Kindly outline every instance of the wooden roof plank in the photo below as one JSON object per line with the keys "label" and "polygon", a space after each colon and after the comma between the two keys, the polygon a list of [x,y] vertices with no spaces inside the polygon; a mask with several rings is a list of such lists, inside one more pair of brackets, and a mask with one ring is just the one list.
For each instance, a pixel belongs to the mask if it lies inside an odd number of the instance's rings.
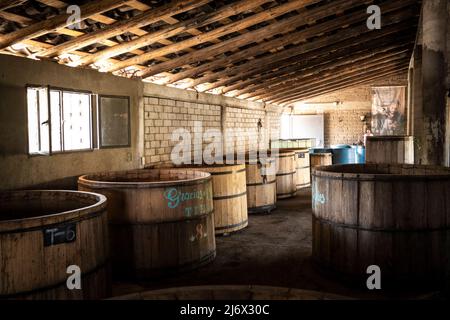
{"label": "wooden roof plank", "polygon": [[[351,30],[344,30],[334,36],[328,36],[302,45],[302,54],[293,57],[298,61],[293,64],[280,62],[279,66],[276,71],[269,70],[258,73],[258,79],[254,78],[254,74],[247,74],[247,78],[240,82],[234,83],[228,86],[223,87],[222,91],[225,93],[238,90],[233,96],[235,96],[253,91],[252,85],[259,84],[264,80],[279,76],[286,72],[294,71],[299,65],[303,66],[307,64],[309,60],[326,55],[328,56],[332,53],[337,54],[340,52],[349,52],[353,47],[356,51],[358,47],[366,48],[370,48],[374,45],[381,47],[392,44],[388,41],[388,37],[395,38],[399,34],[410,29],[412,21],[408,20],[398,24],[384,27],[382,32],[362,34],[360,36],[365,40],[357,44],[354,37],[355,33]],[[398,40],[408,40],[404,37]],[[345,38],[347,34],[350,38]],[[414,37],[411,34],[410,38]]]}
{"label": "wooden roof plank", "polygon": [[[299,26],[303,25],[303,21],[296,16],[295,16],[282,20],[246,34],[235,37],[214,45],[198,50],[193,53],[184,55],[170,61],[149,67],[146,71],[138,75],[145,78],[186,65],[214,57],[236,48],[255,42],[255,38],[259,41],[269,38],[281,33],[285,33],[298,27]],[[309,2],[305,1],[303,6],[316,2],[318,0],[310,0]]]}
{"label": "wooden roof plank", "polygon": [[410,56],[411,50],[401,52],[385,53],[377,54],[370,58],[358,60],[357,65],[348,64],[339,65],[332,69],[319,69],[317,73],[310,75],[294,78],[286,82],[270,88],[270,91],[257,96],[259,98],[276,98],[298,89],[298,84],[311,86],[316,84],[329,76],[340,78],[345,78],[346,75],[361,70],[366,70],[372,67],[377,67],[382,64],[407,60]]}
{"label": "wooden roof plank", "polygon": [[399,71],[403,69],[408,66],[408,59],[403,59],[403,60],[392,62],[381,63],[377,66],[364,69],[359,69],[349,74],[345,77],[341,77],[338,75],[334,75],[328,76],[313,84],[303,84],[296,87],[288,90],[280,97],[269,98],[260,100],[267,102],[284,102],[292,97],[296,97],[309,92],[314,92],[315,90],[319,90],[323,87],[326,88],[326,87],[330,88],[334,85],[337,85],[360,78],[370,77],[371,75],[378,74],[382,73],[387,70],[392,71],[396,70]]}
{"label": "wooden roof plank", "polygon": [[[211,62],[202,65],[193,69],[178,73],[172,76],[166,83],[167,84],[173,83],[184,79],[196,76],[209,70],[213,70],[247,58],[252,57],[267,51],[271,51],[276,52],[276,49],[292,43],[297,43],[302,39],[303,31],[300,31],[287,34],[282,37],[273,39],[268,41],[264,41],[257,45],[243,50],[237,50],[236,53],[226,57],[215,59]],[[301,25],[306,25],[315,21],[333,14],[337,11],[352,8],[350,7],[356,3],[361,3],[361,0],[352,2],[352,1],[345,0],[343,1],[339,1],[300,13],[297,18]],[[158,71],[158,66],[154,66],[152,74]],[[288,28],[285,32],[291,31]],[[368,4],[371,0],[367,0]]]}
{"label": "wooden roof plank", "polygon": [[[232,23],[201,34],[197,36],[159,49],[153,50],[145,54],[131,58],[121,62],[116,65],[106,69],[105,71],[112,72],[134,65],[143,63],[147,61],[197,45],[201,43],[207,42],[211,39],[217,38],[246,28],[262,22],[268,19],[272,19],[274,17],[282,15],[297,8],[306,2],[315,0],[294,0],[262,12]],[[197,51],[192,54],[196,54],[200,51]]]}
{"label": "wooden roof plank", "polygon": [[[191,10],[204,4],[209,2],[210,0],[186,0],[180,1],[172,2],[158,9],[151,9],[140,14],[130,19],[126,20],[116,21],[108,26],[107,28],[88,33],[65,42],[41,53],[39,53],[39,56],[50,57],[77,50],[90,45],[127,32],[131,30],[136,30],[147,25],[154,23],[168,16]],[[140,35],[147,34],[143,29]],[[138,47],[131,50],[130,51],[138,49]]]}
{"label": "wooden roof plank", "polygon": [[218,21],[226,17],[232,16],[251,9],[254,5],[258,5],[268,1],[266,0],[259,0],[250,2],[247,0],[243,0],[224,7],[214,12],[169,26],[165,27],[158,31],[150,33],[142,37],[101,51],[93,55],[88,59],[84,59],[80,61],[80,65],[88,65],[97,61],[116,56],[123,53],[154,43],[158,42],[162,39],[169,38],[183,32],[199,28]]}
{"label": "wooden roof plank", "polygon": [[[67,27],[70,24],[69,21],[70,14],[64,13],[48,20],[43,20],[29,26],[4,35],[0,35],[0,50],[19,42],[26,40],[35,38],[46,34],[55,30]],[[127,3],[130,0],[102,0],[100,1],[90,2],[80,7],[82,20],[89,18],[93,15],[114,9]]]}
{"label": "wooden roof plank", "polygon": [[320,87],[316,90],[307,92],[305,94],[294,97],[287,99],[285,102],[275,103],[281,105],[288,105],[296,102],[303,101],[326,94],[332,93],[340,90],[354,87],[359,86],[365,84],[375,85],[375,81],[383,79],[385,80],[388,77],[398,75],[404,75],[407,69],[406,67],[404,68],[396,68],[371,75],[365,77],[357,76],[348,81],[339,83],[338,85],[326,87]]}
{"label": "wooden roof plank", "polygon": [[395,76],[403,75],[405,72],[405,70],[396,69],[391,71],[386,71],[380,74],[373,75],[365,78],[353,79],[348,83],[342,83],[331,88],[325,89],[320,89],[320,92],[311,92],[304,95],[292,98],[285,102],[275,104],[283,106],[288,106],[294,103],[302,101],[306,101],[312,98],[319,97],[325,94],[329,94],[340,90],[347,89],[363,85],[376,85],[377,81],[385,79],[388,77]]}
{"label": "wooden roof plank", "polygon": [[[270,55],[259,59],[256,59],[245,64],[234,68],[229,68],[223,71],[215,73],[214,76],[209,77],[196,80],[193,84],[196,85],[218,79],[221,79],[214,83],[204,86],[201,91],[202,92],[214,89],[219,87],[228,85],[245,78],[249,76],[248,72],[256,74],[263,70],[269,70],[277,67],[278,61],[290,58],[301,53],[301,47],[295,47],[280,52],[274,55]],[[331,31],[336,29],[345,24],[354,23],[358,22],[366,17],[365,11],[361,14],[350,14],[340,19],[322,23],[322,24],[309,28],[315,30],[312,34],[316,34],[319,27],[323,30]],[[387,5],[383,9],[386,14],[391,11],[395,11],[404,8],[401,14],[404,17],[408,16],[411,12],[409,5],[416,1],[412,0],[401,0],[399,1],[392,1]],[[382,32],[382,30],[372,31],[373,32]]]}
{"label": "wooden roof plank", "polygon": [[[273,86],[287,82],[287,79],[292,78],[294,79],[303,77],[306,74],[313,74],[325,69],[330,69],[345,64],[353,64],[364,59],[371,58],[378,54],[385,53],[391,54],[394,53],[410,51],[413,43],[403,42],[399,43],[392,40],[385,45],[385,47],[380,47],[375,44],[359,50],[353,47],[345,47],[340,52],[316,58],[309,63],[303,61],[299,63],[269,74],[264,77],[258,77],[259,82],[254,86],[250,86],[235,95],[245,99],[261,94],[270,88],[270,92],[272,92]],[[274,77],[268,81],[267,77]]]}
{"label": "wooden roof plank", "polygon": [[18,6],[24,3],[27,0],[0,0],[0,11],[3,10],[5,10],[14,7]]}

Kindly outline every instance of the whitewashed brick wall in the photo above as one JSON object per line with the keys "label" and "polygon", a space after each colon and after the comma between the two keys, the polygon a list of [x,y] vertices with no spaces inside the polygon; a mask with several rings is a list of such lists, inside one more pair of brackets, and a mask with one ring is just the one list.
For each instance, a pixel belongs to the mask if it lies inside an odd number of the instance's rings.
{"label": "whitewashed brick wall", "polygon": [[[195,128],[194,126],[196,121],[201,121],[203,131],[210,129],[216,129],[221,131],[229,129],[251,130],[252,134],[248,137],[243,134],[236,137],[236,148],[248,150],[255,150],[259,144],[266,147],[269,145],[268,139],[270,132],[279,132],[279,127],[280,113],[266,112],[264,110],[246,109],[235,107],[188,102],[150,97],[144,97],[144,123],[145,133],[144,142],[146,165],[163,164],[171,164],[170,155],[175,144],[172,140],[172,134],[174,130],[181,128],[188,130],[193,136]],[[258,138],[258,123],[261,118],[262,127],[259,132],[262,134],[262,138]],[[209,142],[204,142],[202,148],[204,149]],[[194,146],[191,151],[195,151]]]}

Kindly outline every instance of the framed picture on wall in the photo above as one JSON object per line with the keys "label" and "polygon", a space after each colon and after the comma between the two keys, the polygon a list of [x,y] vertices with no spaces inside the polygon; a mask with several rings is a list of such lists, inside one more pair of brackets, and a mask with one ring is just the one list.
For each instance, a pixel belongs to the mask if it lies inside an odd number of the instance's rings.
{"label": "framed picture on wall", "polygon": [[131,132],[130,128],[131,124],[130,117],[130,101],[129,97],[99,95],[98,113],[99,133],[99,148],[110,148],[131,147]]}
{"label": "framed picture on wall", "polygon": [[372,133],[376,135],[406,135],[406,86],[386,86],[384,87],[372,87]]}

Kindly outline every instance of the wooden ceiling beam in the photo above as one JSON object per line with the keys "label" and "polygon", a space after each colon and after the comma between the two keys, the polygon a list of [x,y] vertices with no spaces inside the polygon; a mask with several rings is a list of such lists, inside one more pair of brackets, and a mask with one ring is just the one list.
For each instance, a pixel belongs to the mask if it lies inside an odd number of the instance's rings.
{"label": "wooden ceiling beam", "polygon": [[[260,41],[278,34],[287,32],[294,29],[298,26],[303,25],[303,21],[299,20],[297,16],[293,16],[253,31],[218,43],[189,54],[184,55],[170,61],[155,65],[148,68],[143,72],[138,75],[145,78],[164,72],[169,71],[175,68],[193,63],[214,57],[228,51],[233,50],[239,47],[256,41]],[[297,2],[297,9],[303,8],[307,5],[313,3],[318,2],[318,0],[310,0]]]}
{"label": "wooden ceiling beam", "polygon": [[[22,16],[4,11],[0,11],[0,17],[10,21],[16,22],[21,24],[27,26],[37,23],[36,21],[27,17]],[[79,31],[67,28],[57,29],[57,33],[71,36],[72,37],[79,37],[85,34]],[[68,5],[63,2],[58,0],[40,0],[39,2],[55,6],[55,8],[60,8],[62,6]],[[55,46],[51,45],[49,46],[32,46],[36,48],[41,48],[37,52],[49,50]],[[118,44],[116,42],[109,40],[104,40],[102,43],[107,46],[113,46]],[[140,50],[136,50],[131,52],[138,55],[144,52]],[[26,44],[33,40],[25,40],[20,43]],[[73,51],[72,53],[80,56],[79,51]],[[83,58],[84,57],[89,55],[82,54]],[[35,56],[35,53],[32,54]]]}
{"label": "wooden ceiling beam", "polygon": [[[64,28],[70,25],[69,20],[70,14],[66,13],[63,13],[51,19],[41,21],[24,28],[15,31],[4,35],[0,35],[0,50],[22,41],[32,39],[41,36],[58,29]],[[89,2],[88,3],[80,7],[81,11],[81,20],[87,19],[96,14],[111,10],[126,4],[130,1],[128,0],[103,0],[99,1]]]}
{"label": "wooden ceiling beam", "polygon": [[[303,51],[301,45],[280,52],[276,54],[269,55],[258,59],[254,59],[242,65],[232,68],[228,68],[222,71],[207,77],[203,77],[194,81],[193,85],[209,82],[218,79],[218,81],[204,86],[200,91],[202,92],[229,85],[257,74],[278,68],[280,61],[300,55]],[[327,32],[341,29],[343,26],[359,22],[364,23],[366,16],[365,11],[360,14],[351,14],[336,20],[331,21],[309,28],[315,30],[308,35],[313,36],[318,34],[318,28],[321,27]],[[406,6],[416,1],[410,0],[403,0],[399,1],[392,1],[383,9],[386,15],[391,10],[397,10],[404,8],[400,14],[403,18],[410,17],[413,9]],[[374,34],[384,32],[382,30],[372,31]]]}
{"label": "wooden ceiling beam", "polygon": [[323,56],[313,60],[309,64],[304,62],[303,66],[306,65],[306,68],[302,68],[302,64],[295,65],[285,69],[287,70],[282,69],[283,73],[275,72],[275,77],[269,81],[260,80],[262,83],[249,88],[247,93],[236,95],[240,98],[245,99],[251,98],[257,96],[263,95],[265,91],[272,91],[276,86],[287,83],[296,79],[299,79],[309,74],[315,74],[323,70],[330,69],[344,65],[355,64],[368,59],[374,59],[381,55],[389,56],[412,51],[411,50],[413,42],[409,43],[390,43],[386,43],[386,47],[381,47],[371,46],[366,49],[354,50],[357,48],[345,48],[348,50],[343,50],[338,54],[334,54],[327,56]]}
{"label": "wooden ceiling beam", "polygon": [[[309,43],[302,47],[304,53],[289,59],[279,61],[276,71],[270,70],[256,76],[250,75],[244,80],[222,88],[222,92],[226,93],[234,91],[233,97],[242,95],[253,91],[259,87],[263,87],[266,85],[261,81],[270,79],[292,72],[296,71],[299,66],[304,66],[308,64],[314,65],[315,62],[308,63],[311,59],[315,60],[321,57],[329,57],[329,59],[333,59],[337,56],[353,50],[361,51],[360,46],[364,49],[375,49],[391,43],[388,39],[392,39],[391,41],[396,42],[397,37],[393,37],[390,35],[401,34],[405,31],[408,31],[411,27],[411,21],[405,21],[399,24],[384,28],[382,33],[377,33],[375,38],[370,34],[361,34],[361,38],[363,38],[365,42],[355,43],[354,38],[346,39],[344,30],[336,34],[336,37],[327,37],[329,41],[321,38],[317,41]],[[413,38],[413,35],[398,38],[401,41],[411,41],[407,38]],[[322,46],[323,43],[329,43],[329,46]]]}
{"label": "wooden ceiling beam", "polygon": [[294,77],[285,82],[272,87],[268,87],[264,92],[258,95],[254,95],[259,99],[264,99],[268,98],[272,99],[280,97],[291,92],[296,92],[300,86],[307,84],[312,86],[326,78],[330,77],[344,77],[349,74],[357,72],[360,70],[370,70],[370,68],[386,63],[390,63],[404,61],[410,58],[411,49],[408,49],[400,52],[394,52],[374,54],[372,57],[368,56],[355,61],[354,64],[348,61],[343,64],[337,64],[331,68],[326,67],[318,68],[317,72],[304,76]]}
{"label": "wooden ceiling beam", "polygon": [[346,77],[342,77],[338,75],[327,76],[312,84],[303,84],[299,85],[294,88],[296,92],[292,93],[292,88],[287,88],[285,93],[281,97],[277,97],[264,99],[254,99],[257,101],[262,101],[267,103],[272,102],[280,103],[285,102],[291,98],[300,96],[314,92],[320,92],[321,90],[334,88],[334,86],[364,78],[369,77],[375,74],[382,74],[387,71],[402,70],[408,65],[408,59],[398,61],[382,63],[375,67],[367,68],[365,70],[359,69],[351,73],[348,73]]}
{"label": "wooden ceiling beam", "polygon": [[325,88],[321,88],[315,91],[311,91],[305,95],[297,96],[299,97],[290,98],[287,102],[278,103],[283,106],[287,106],[293,103],[321,96],[327,94],[335,92],[341,90],[369,84],[371,85],[375,85],[376,81],[383,79],[387,77],[397,76],[405,74],[407,68],[399,69],[394,69],[391,71],[386,71],[381,74],[377,73],[377,74],[365,77],[358,77],[347,82],[342,82],[338,85],[331,87]]}
{"label": "wooden ceiling beam", "polygon": [[[127,32],[131,29],[136,29],[141,28],[170,16],[194,9],[207,3],[211,0],[185,0],[181,1],[175,1],[156,9],[150,9],[127,20],[116,21],[115,23],[109,25],[104,29],[100,29],[91,33],[87,33],[56,46],[51,49],[39,53],[38,56],[47,57],[51,57],[77,50],[96,43],[100,43],[105,40]],[[130,51],[140,48],[138,47],[131,50]]]}
{"label": "wooden ceiling beam", "polygon": [[23,4],[27,0],[0,0],[0,11],[9,9]]}
{"label": "wooden ceiling beam", "polygon": [[[303,31],[299,31],[284,35],[283,37],[276,38],[268,41],[264,41],[257,45],[244,50],[239,50],[235,53],[226,57],[222,57],[188,70],[177,73],[171,76],[164,84],[170,84],[185,79],[197,76],[205,72],[214,70],[248,58],[249,57],[253,57],[270,50],[276,52],[276,48],[282,47],[286,45],[298,42],[302,37]],[[317,20],[331,15],[349,8],[354,4],[347,1],[340,1],[302,12],[296,18],[304,25],[311,24]],[[152,73],[159,71],[156,65]]]}
{"label": "wooden ceiling beam", "polygon": [[158,31],[149,33],[146,35],[136,39],[101,51],[87,58],[80,61],[80,65],[87,65],[131,51],[157,42],[162,39],[166,39],[181,33],[196,29],[246,11],[264,3],[269,0],[258,0],[254,1],[242,0],[241,1],[225,6],[216,11],[165,27]]}
{"label": "wooden ceiling beam", "polygon": [[[144,63],[147,61],[169,54],[181,51],[185,49],[208,41],[249,27],[262,22],[276,17],[299,8],[304,4],[315,0],[293,0],[286,3],[269,9],[251,16],[213,30],[174,44],[160,48],[132,58],[128,59],[106,69],[103,71],[112,72],[134,65]],[[196,54],[200,51],[196,51],[190,54]],[[216,45],[222,45],[222,42]],[[143,76],[143,73],[138,75]]]}
{"label": "wooden ceiling beam", "polygon": [[397,63],[389,63],[385,64],[372,68],[372,70],[360,70],[350,75],[344,79],[328,78],[311,86],[306,86],[303,88],[299,88],[298,92],[292,93],[287,93],[280,97],[264,99],[256,99],[257,101],[261,101],[266,103],[273,102],[281,103],[286,101],[293,97],[296,97],[314,93],[315,94],[322,94],[323,91],[328,90],[334,89],[334,88],[344,84],[353,82],[359,79],[361,79],[389,71],[402,71],[406,64],[404,61]]}
{"label": "wooden ceiling beam", "polygon": [[[256,97],[263,96],[267,91],[271,90],[271,87],[277,85],[290,81],[299,77],[298,73],[295,71],[291,71],[293,72],[285,73],[281,74],[278,78],[272,79],[271,81],[267,81],[261,80],[263,81],[260,85],[256,85],[250,88],[243,93],[238,92],[232,95],[226,95],[229,96],[236,97],[240,99],[250,99]],[[230,92],[233,93],[235,92]]]}
{"label": "wooden ceiling beam", "polygon": [[329,75],[319,81],[310,84],[297,86],[294,91],[291,86],[291,88],[286,88],[285,92],[273,97],[260,99],[256,99],[267,103],[272,101],[279,102],[291,97],[292,96],[296,96],[305,92],[318,91],[329,88],[334,85],[342,83],[346,81],[351,81],[347,79],[351,77],[353,81],[355,77],[360,77],[369,76],[377,72],[382,72],[387,69],[391,70],[397,69],[397,70],[401,69],[408,64],[408,60],[404,59],[402,60],[393,61],[382,63],[375,67],[372,66],[367,68],[366,70],[360,69],[347,73],[345,77],[335,76]]}
{"label": "wooden ceiling beam", "polygon": [[[373,40],[398,32],[411,28],[411,21],[405,21],[398,23],[405,16],[397,14],[395,15],[386,15],[383,20],[384,25],[383,29],[375,33],[368,30],[366,26],[359,26],[339,31],[335,34],[330,36],[324,36],[307,43],[301,44],[297,53],[293,48],[291,52],[296,55],[311,53],[311,55],[316,54],[323,54],[317,51],[323,48],[329,51],[337,50],[343,46],[355,45],[355,37],[360,35],[366,39]],[[271,47],[275,48],[286,44],[293,43],[304,36],[304,31],[298,31],[280,38],[265,42],[257,46],[242,50],[228,57],[216,59],[215,61],[207,63],[195,68],[174,74],[167,83],[173,83],[202,73],[208,70],[212,70],[243,60],[250,56],[255,56],[265,51]],[[247,78],[242,81],[241,84],[237,83],[222,88],[224,93],[238,89],[244,88],[253,81],[250,75],[246,75]],[[272,55],[274,61],[282,61],[288,54],[279,52]],[[241,73],[241,70],[237,70],[236,73]],[[302,60],[308,58],[302,57]]]}
{"label": "wooden ceiling beam", "polygon": [[[263,57],[258,59],[254,59],[245,64],[237,66],[233,66],[233,65],[222,71],[200,77],[191,82],[188,88],[191,88],[201,84],[210,83],[200,90],[202,92],[210,90],[222,86],[220,81],[227,81],[225,78],[238,75],[242,72],[246,72],[250,70],[257,70],[253,66],[258,64],[260,60],[262,64],[258,67],[265,67],[267,64],[274,65],[274,59],[287,55],[299,54],[300,45],[286,50],[280,51],[274,54]],[[326,33],[350,24],[357,23],[363,16],[363,12],[358,15],[353,13],[336,19],[319,24],[295,33],[295,35],[288,35],[284,37],[296,42],[293,43],[305,42],[308,37],[313,37],[314,35]],[[221,80],[217,83],[211,83],[216,80]],[[333,2],[331,5],[333,11]]]}
{"label": "wooden ceiling beam", "polygon": [[315,80],[298,84],[297,85],[287,86],[283,89],[281,89],[266,98],[261,98],[257,97],[257,99],[266,102],[284,98],[290,95],[295,95],[301,92],[305,92],[309,90],[317,90],[319,85],[331,85],[345,81],[354,76],[372,72],[388,67],[395,66],[397,67],[406,65],[409,58],[405,56],[383,62],[379,62],[376,64],[367,64],[358,68],[350,68],[346,71],[342,71],[342,74],[329,73],[325,73]]}

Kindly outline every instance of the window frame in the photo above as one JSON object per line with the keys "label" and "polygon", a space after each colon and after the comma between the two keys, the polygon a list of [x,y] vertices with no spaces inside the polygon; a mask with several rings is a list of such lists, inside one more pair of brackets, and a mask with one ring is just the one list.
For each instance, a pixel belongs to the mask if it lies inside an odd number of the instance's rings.
{"label": "window frame", "polygon": [[[49,117],[48,121],[49,129],[49,152],[38,152],[30,153],[30,133],[29,120],[30,122],[29,116],[28,93],[28,89],[43,89],[47,90],[47,101],[49,98],[49,86],[42,85],[36,84],[26,84],[25,88],[25,92],[26,112],[26,150],[28,157],[38,157],[49,156],[52,154],[51,135],[51,123],[50,108],[50,104],[48,101],[48,111]],[[41,129],[39,124],[38,126],[38,133],[39,145],[41,145],[41,133],[40,135]],[[37,112],[39,120],[40,108],[39,99],[37,99],[38,103],[38,110]]]}
{"label": "window frame", "polygon": [[[60,113],[61,117],[62,117],[64,110],[63,96],[64,92],[80,94],[85,94],[89,95],[89,105],[90,109],[89,116],[90,123],[89,128],[89,136],[90,146],[89,148],[68,150],[64,150],[52,152],[52,154],[65,154],[85,152],[90,152],[94,151],[93,130],[94,132],[94,116],[93,112],[94,106],[93,101],[94,95],[92,91],[84,90],[79,90],[57,87],[49,86],[48,96],[50,100],[50,91],[59,91],[60,93],[61,112]],[[64,133],[63,126],[61,126],[61,144],[63,150],[64,148]],[[49,109],[51,109],[51,106],[49,102]],[[51,130],[50,133],[51,136]]]}
{"label": "window frame", "polygon": [[[95,149],[94,133],[95,129],[94,120],[94,110],[95,106],[94,101],[95,96],[92,91],[58,87],[47,85],[49,86],[30,84],[25,85],[25,97],[27,109],[26,116],[27,144],[27,153],[29,157],[48,156],[54,155],[87,152],[93,152]],[[62,126],[60,123],[60,131],[61,147],[62,151],[53,151],[52,140],[52,126],[51,99],[50,99],[52,91],[58,91],[60,98],[60,118],[62,117],[64,108],[63,99],[63,93],[65,92],[89,95],[89,108],[90,106],[89,119],[90,123],[89,128],[89,135],[90,147],[84,149],[64,150],[64,131]],[[39,88],[45,88],[47,91],[47,103],[49,119],[48,121],[49,129],[48,135],[49,135],[49,153],[30,153],[29,129],[28,104],[28,89],[37,89]]]}
{"label": "window frame", "polygon": [[[97,121],[98,149],[117,149],[130,148],[132,144],[131,141],[131,100],[129,96],[111,95],[105,95],[99,94],[97,101]],[[127,100],[127,107],[128,119],[127,123],[128,127],[127,129],[128,133],[128,141],[126,145],[109,145],[105,146],[102,142],[102,125],[101,127],[102,107],[101,98],[109,98],[122,99]]]}

